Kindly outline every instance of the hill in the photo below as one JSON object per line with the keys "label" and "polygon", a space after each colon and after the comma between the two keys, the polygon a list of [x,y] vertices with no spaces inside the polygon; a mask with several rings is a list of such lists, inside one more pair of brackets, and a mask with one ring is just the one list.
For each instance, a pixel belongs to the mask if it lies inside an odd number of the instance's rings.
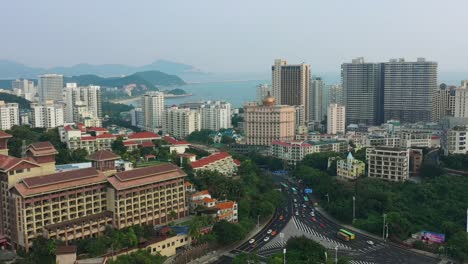
{"label": "hill", "polygon": [[30,109],[30,104],[31,102],[21,97],[14,95],[6,93],[0,93],[0,100],[10,103],[18,103],[20,109]]}
{"label": "hill", "polygon": [[95,65],[83,63],[67,67],[41,68],[36,68],[12,61],[0,59],[0,79],[7,79],[24,78],[35,79],[38,75],[46,73],[56,73],[68,76],[88,75],[92,74],[105,77],[116,76],[129,75],[136,72],[157,71],[177,75],[181,75],[186,73],[191,74],[203,74],[201,71],[190,65],[163,60],[157,60],[149,64],[141,66],[132,66],[120,64],[111,64]]}

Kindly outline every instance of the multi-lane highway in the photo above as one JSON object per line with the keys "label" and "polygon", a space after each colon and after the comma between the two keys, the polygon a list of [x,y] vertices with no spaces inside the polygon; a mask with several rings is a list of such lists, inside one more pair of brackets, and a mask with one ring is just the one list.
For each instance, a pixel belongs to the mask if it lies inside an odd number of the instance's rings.
{"label": "multi-lane highway", "polygon": [[[351,263],[369,264],[374,263],[392,264],[395,263],[408,263],[415,264],[422,263],[426,264],[439,263],[437,259],[402,248],[392,243],[385,242],[366,235],[360,232],[349,230],[355,234],[356,238],[347,242],[337,238],[337,232],[344,227],[323,215],[314,205],[314,197],[308,196],[308,201],[304,201],[303,186],[294,182],[285,182],[288,186],[287,190],[282,189],[286,193],[287,199],[283,207],[279,208],[270,222],[254,236],[230,253],[234,254],[238,254],[242,252],[257,252],[258,255],[265,257],[282,251],[288,239],[291,237],[304,235],[328,248],[330,253],[329,256],[333,257],[336,253],[340,256],[344,255],[351,259]],[[217,263],[230,263],[225,260]],[[292,188],[296,189],[295,193]]]}

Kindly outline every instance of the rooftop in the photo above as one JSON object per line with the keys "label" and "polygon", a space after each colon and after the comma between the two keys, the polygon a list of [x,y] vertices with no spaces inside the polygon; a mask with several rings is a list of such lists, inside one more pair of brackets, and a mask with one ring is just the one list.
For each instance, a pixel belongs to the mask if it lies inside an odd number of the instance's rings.
{"label": "rooftop", "polygon": [[144,132],[140,132],[134,133],[128,136],[128,139],[157,139],[161,138],[161,136],[155,133],[146,131],[142,131]]}
{"label": "rooftop", "polygon": [[28,150],[34,155],[32,156],[43,156],[54,155],[58,153],[54,146],[48,141],[44,141],[46,142],[39,142],[33,143],[28,146]]}
{"label": "rooftop", "polygon": [[0,131],[0,138],[10,138],[13,136],[3,131]]}
{"label": "rooftop", "polygon": [[87,157],[88,160],[99,161],[111,160],[115,160],[120,158],[120,156],[113,153],[113,152],[106,150],[99,150],[101,151],[97,151]]}
{"label": "rooftop", "polygon": [[226,158],[231,156],[229,153],[225,152],[219,152],[217,153],[211,154],[211,155],[198,160],[191,163],[192,168],[198,168],[203,167],[207,165]]}

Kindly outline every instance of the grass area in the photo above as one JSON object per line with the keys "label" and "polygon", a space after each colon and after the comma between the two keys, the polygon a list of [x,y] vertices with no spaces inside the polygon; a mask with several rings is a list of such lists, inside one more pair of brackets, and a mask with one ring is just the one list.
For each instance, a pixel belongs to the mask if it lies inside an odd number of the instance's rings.
{"label": "grass area", "polygon": [[155,161],[150,161],[142,163],[137,164],[136,168],[141,168],[151,166],[163,164],[167,164],[168,162],[153,160]]}

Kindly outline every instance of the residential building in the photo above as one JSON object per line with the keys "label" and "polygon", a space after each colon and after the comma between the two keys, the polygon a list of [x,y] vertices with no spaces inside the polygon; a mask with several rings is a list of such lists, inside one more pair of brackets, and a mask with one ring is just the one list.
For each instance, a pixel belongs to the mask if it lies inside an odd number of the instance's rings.
{"label": "residential building", "polygon": [[468,154],[468,125],[463,126],[457,126],[447,130],[441,137],[441,146],[444,152],[444,155],[455,154]]}
{"label": "residential building", "polygon": [[236,174],[238,166],[240,166],[240,162],[232,158],[230,154],[226,152],[218,152],[202,158],[193,162],[190,164],[192,168],[195,172],[204,171],[216,171],[226,176],[231,176]]}
{"label": "residential building", "polygon": [[396,119],[403,123],[430,122],[432,121],[433,96],[434,92],[437,88],[437,63],[428,61],[423,58],[418,58],[416,62],[407,62],[403,59],[393,59],[384,64],[384,120]]}
{"label": "residential building", "polygon": [[456,89],[455,88],[454,105],[454,117],[463,118],[468,118],[468,80],[463,80],[461,86]]}
{"label": "residential building", "polygon": [[321,122],[326,114],[322,111],[323,109],[323,99],[324,87],[325,85],[323,81],[320,77],[316,77],[311,80],[310,87],[311,85],[309,92],[310,92],[309,99],[310,100],[309,105],[309,112],[310,116],[309,121],[317,122]]}
{"label": "residential building", "polygon": [[130,111],[131,121],[131,125],[136,127],[143,128],[144,128],[144,114],[142,110],[142,108],[138,107],[131,110]]}
{"label": "residential building", "polygon": [[164,93],[160,92],[148,92],[142,96],[142,103],[141,107],[143,112],[143,118],[144,116],[143,122],[145,130],[155,132],[157,132],[159,128],[163,125],[164,99]]}
{"label": "residential building", "polygon": [[12,81],[12,87],[13,91],[18,91],[17,93],[22,97],[30,101],[34,101],[36,93],[36,88],[33,81],[25,79],[17,79]]}
{"label": "residential building", "polygon": [[344,96],[343,86],[340,84],[338,85],[330,85],[328,91],[329,97],[329,101],[327,105],[327,106],[332,103],[340,104],[341,105],[345,105],[346,103]]}
{"label": "residential building", "polygon": [[409,178],[409,154],[410,150],[408,149],[395,148],[383,147],[373,147],[366,149],[366,157],[368,165],[368,172],[367,176],[371,178],[377,178],[390,181],[394,181],[398,182],[405,181]]}
{"label": "residential building", "polygon": [[64,126],[64,105],[61,103],[55,103],[51,99],[41,103],[31,103],[31,121],[32,127],[54,128],[60,126]]}
{"label": "residential building", "polygon": [[238,206],[236,202],[234,201],[218,201],[215,206],[218,210],[217,212],[217,216],[216,217],[218,221],[222,221],[222,220],[233,223],[237,223],[238,221]]}
{"label": "residential building", "polygon": [[327,133],[330,134],[343,134],[345,133],[346,123],[346,114],[345,107],[337,104],[330,104],[328,108],[327,115]]}
{"label": "residential building", "polygon": [[169,149],[169,153],[171,153],[175,152],[178,154],[183,154],[190,147],[190,143],[186,141],[182,140],[176,140],[175,138],[168,136],[164,136],[163,139],[169,144],[167,145],[163,145],[163,147],[168,147]]}
{"label": "residential building", "polygon": [[[366,63],[362,57],[355,59],[353,59],[351,63],[343,63],[341,66],[342,90],[344,91],[344,98],[346,109],[346,118],[347,124],[366,125],[380,125],[383,121],[383,75],[382,64],[378,63]],[[337,104],[339,99],[339,95],[335,99]]]}
{"label": "residential building", "polygon": [[63,79],[63,75],[55,74],[45,74],[39,76],[38,83],[38,93],[40,102],[44,102],[48,100],[59,101],[63,101],[63,95],[62,91],[64,87]]}
{"label": "residential building", "polygon": [[369,135],[364,135],[362,141],[363,146],[365,147],[384,146],[393,148],[397,148],[400,147],[401,143],[401,139],[399,136],[391,135],[384,135],[386,136],[380,135],[375,135],[371,134]]}
{"label": "residential building", "polygon": [[117,136],[110,134],[108,130],[104,128],[98,127],[92,127],[87,130],[84,124],[77,123],[77,125],[73,124],[66,125],[62,127],[59,127],[59,133],[61,136],[61,141],[66,144],[68,149],[72,150],[83,149],[89,153],[93,153],[97,151],[105,150],[112,151],[112,144],[117,138]]}
{"label": "residential building", "polygon": [[306,127],[307,129],[307,123],[305,115],[306,110],[304,106],[302,105],[296,105],[298,106],[294,106],[295,110],[295,125],[296,129],[302,127]]}
{"label": "residential building", "polygon": [[267,84],[261,84],[256,87],[256,99],[258,103],[262,103],[263,99],[269,95],[272,91],[271,86],[270,86]]}
{"label": "residential building", "polygon": [[409,172],[410,176],[419,176],[421,169],[423,161],[423,150],[421,149],[410,149],[409,152]]}
{"label": "residential building", "polygon": [[432,138],[433,136],[431,132],[402,132],[398,134],[401,139],[400,144],[401,147],[406,148],[431,148],[433,144],[432,143]]}
{"label": "residential building", "polygon": [[303,64],[293,65],[287,64],[286,60],[276,59],[272,68],[272,96],[275,97],[280,105],[290,105],[292,106],[303,105],[305,109],[305,119],[307,122],[310,120],[309,113],[310,106],[309,108],[310,70],[310,65],[302,63]]}
{"label": "residential building", "polygon": [[232,127],[231,122],[231,104],[227,102],[223,101],[206,101],[199,107],[200,113],[201,125],[201,129],[207,129],[215,131],[219,131],[221,129],[226,129]]}
{"label": "residential building", "polygon": [[351,180],[355,180],[359,177],[363,176],[365,171],[365,163],[354,158],[350,151],[346,159],[339,159],[337,162],[337,176],[341,178]]}
{"label": "residential building", "polygon": [[434,90],[433,101],[433,114],[432,112],[433,118],[432,122],[438,122],[442,118],[446,116],[454,116],[455,110],[455,88],[457,87],[452,86],[448,86],[444,84],[441,84],[438,89]]}
{"label": "residential building", "polygon": [[12,126],[20,124],[19,119],[19,110],[18,103],[5,103],[4,101],[0,101],[0,129],[2,130],[6,130],[11,129]]}
{"label": "residential building", "polygon": [[176,138],[185,138],[193,132],[201,130],[201,123],[200,112],[196,110],[191,110],[188,108],[180,109],[176,106],[172,106],[172,107],[165,109],[163,113],[163,124],[162,129],[163,133],[168,134]]}
{"label": "residential building", "polygon": [[131,134],[127,136],[123,143],[129,152],[130,151],[137,149],[139,148],[137,147],[145,147],[154,148],[155,146],[154,142],[153,141],[162,139],[161,138],[161,136],[153,132],[145,131],[141,131],[143,132],[139,132]]}
{"label": "residential building", "polygon": [[102,108],[101,91],[100,86],[95,86],[91,85],[82,87],[78,87],[76,83],[67,83],[64,89],[66,107],[65,108],[65,121],[78,123],[79,122],[83,122],[83,119],[88,118],[102,118]]}
{"label": "residential building", "polygon": [[281,105],[277,105],[275,97],[267,96],[261,105],[254,103],[247,103],[244,107],[244,131],[246,143],[248,145],[258,145],[269,146],[274,140],[288,141],[294,139],[295,129],[295,109],[293,106]]}

